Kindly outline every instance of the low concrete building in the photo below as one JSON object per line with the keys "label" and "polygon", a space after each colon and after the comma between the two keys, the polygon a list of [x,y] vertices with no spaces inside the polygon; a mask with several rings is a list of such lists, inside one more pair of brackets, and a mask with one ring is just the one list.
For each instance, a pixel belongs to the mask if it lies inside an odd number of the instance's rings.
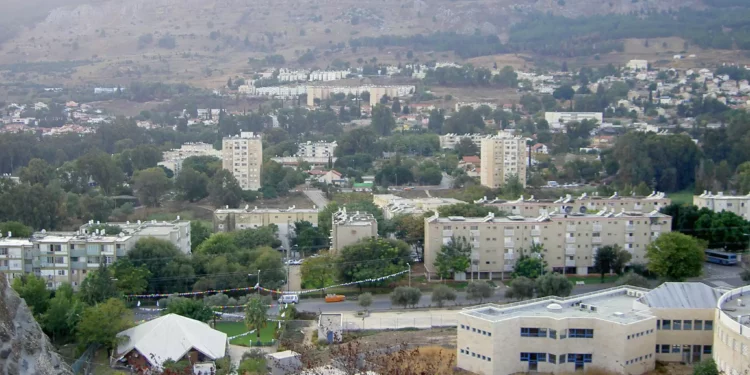
{"label": "low concrete building", "polygon": [[725,195],[722,191],[715,194],[705,191],[701,194],[693,197],[693,204],[699,208],[707,208],[712,211],[717,212],[727,211],[738,215],[747,220],[750,219],[750,194],[738,196],[732,195]]}
{"label": "low concrete building", "polygon": [[548,123],[551,129],[563,129],[568,122],[579,122],[585,120],[595,120],[598,124],[602,124],[603,120],[603,113],[599,112],[545,112],[545,119]]}
{"label": "low concrete building", "polygon": [[652,291],[646,289],[624,286],[564,298],[550,297],[507,305],[491,304],[467,308],[458,315],[458,367],[478,374],[551,373],[570,373],[596,367],[612,372],[636,375],[645,373],[654,369],[656,360],[694,362],[710,357],[712,352],[713,312],[719,293],[706,285],[698,283],[667,283]]}
{"label": "low concrete building", "polygon": [[432,197],[411,199],[405,198],[390,194],[375,194],[373,197],[373,203],[382,209],[384,214],[384,219],[391,219],[399,215],[422,215],[430,211],[435,212],[439,207],[457,204],[466,203],[466,202],[451,198],[444,198]]}
{"label": "low concrete building", "polygon": [[348,213],[345,207],[332,215],[331,244],[330,252],[335,252],[347,246],[355,243],[361,240],[378,236],[378,226],[377,221],[373,215],[365,212]]}
{"label": "low concrete building", "polygon": [[[153,220],[149,221],[123,222],[113,222],[105,223],[102,225],[119,227],[125,235],[132,236],[135,242],[144,238],[155,238],[171,242],[181,251],[186,254],[191,253],[191,225],[190,221],[182,220],[178,216],[176,220],[172,221],[159,221]],[[98,226],[92,220],[88,223],[83,225],[79,228],[79,233],[86,234],[90,234],[93,232],[92,228]]]}

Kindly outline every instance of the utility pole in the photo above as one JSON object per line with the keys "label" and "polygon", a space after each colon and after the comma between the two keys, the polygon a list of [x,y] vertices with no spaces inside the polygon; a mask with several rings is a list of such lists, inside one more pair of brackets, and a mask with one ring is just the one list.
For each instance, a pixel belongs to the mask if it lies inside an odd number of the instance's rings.
{"label": "utility pole", "polygon": [[411,268],[410,263],[407,263],[408,269],[408,278],[409,278],[408,282],[408,286],[411,287]]}

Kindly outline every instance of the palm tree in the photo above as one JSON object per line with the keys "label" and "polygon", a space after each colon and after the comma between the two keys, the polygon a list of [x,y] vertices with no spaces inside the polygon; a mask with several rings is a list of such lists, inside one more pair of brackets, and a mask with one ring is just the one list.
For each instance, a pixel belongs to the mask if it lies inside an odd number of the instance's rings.
{"label": "palm tree", "polygon": [[255,329],[258,340],[260,339],[260,330],[265,327],[267,323],[267,314],[268,306],[260,299],[262,298],[256,296],[251,298],[245,306],[245,324],[249,331]]}

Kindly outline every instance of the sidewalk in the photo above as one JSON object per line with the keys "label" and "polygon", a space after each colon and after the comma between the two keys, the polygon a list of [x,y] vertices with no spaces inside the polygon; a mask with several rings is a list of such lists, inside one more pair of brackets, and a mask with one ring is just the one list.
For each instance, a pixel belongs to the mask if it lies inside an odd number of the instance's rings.
{"label": "sidewalk", "polygon": [[412,328],[426,329],[436,327],[455,327],[457,324],[457,318],[460,310],[439,310],[435,312],[429,311],[378,312],[371,313],[366,317],[358,317],[354,312],[347,312],[343,313],[343,326],[344,330],[378,330]]}

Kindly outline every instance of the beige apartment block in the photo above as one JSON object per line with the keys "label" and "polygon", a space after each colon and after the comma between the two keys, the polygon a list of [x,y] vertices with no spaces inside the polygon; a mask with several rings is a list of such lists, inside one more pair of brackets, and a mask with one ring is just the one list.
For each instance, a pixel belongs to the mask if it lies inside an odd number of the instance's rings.
{"label": "beige apartment block", "polygon": [[586,275],[593,272],[594,258],[599,247],[607,245],[619,245],[632,254],[631,263],[646,263],[646,247],[662,233],[671,231],[671,217],[655,211],[643,213],[619,211],[604,208],[596,214],[566,214],[554,213],[542,215],[536,218],[525,218],[521,216],[495,217],[493,213],[485,217],[441,217],[437,215],[425,219],[425,266],[428,272],[435,272],[435,260],[442,246],[449,243],[453,238],[466,240],[472,248],[471,258],[473,266],[466,272],[477,273],[480,278],[491,278],[501,276],[513,270],[516,261],[523,250],[528,251],[534,243],[544,247],[543,255],[550,269],[561,273]]}
{"label": "beige apartment block", "polygon": [[722,191],[715,194],[705,191],[701,194],[693,197],[693,204],[699,208],[707,208],[712,211],[717,212],[725,211],[734,213],[746,219],[750,219],[750,194],[741,196],[725,195]]}
{"label": "beige apartment block", "polygon": [[439,207],[456,204],[466,203],[466,202],[452,198],[429,197],[412,199],[404,198],[391,194],[375,194],[373,197],[373,203],[384,211],[384,219],[391,219],[399,215],[422,215],[431,211],[436,212]]}
{"label": "beige apartment block", "polygon": [[221,208],[214,211],[214,230],[217,232],[228,232],[246,229],[252,229],[273,224],[278,226],[291,225],[299,221],[307,221],[317,227],[318,221],[318,210],[314,208],[312,209],[299,209],[292,207],[285,209],[261,208],[255,207],[251,209],[247,206],[244,208],[233,209],[227,208]]}
{"label": "beige apartment block", "polygon": [[715,314],[714,346],[713,351],[714,358],[721,372],[727,375],[744,375],[750,372],[750,324],[750,308],[748,304],[748,295],[750,295],[750,286],[745,286],[727,292],[720,297]]}
{"label": "beige apartment block", "polygon": [[671,362],[695,362],[711,357],[713,349],[713,316],[719,292],[702,283],[666,283],[651,291],[645,289],[625,286],[563,298],[550,297],[505,305],[488,304],[464,309],[458,316],[457,347],[458,367],[478,374],[497,375],[519,373],[570,373],[593,367],[601,368],[617,373],[639,375],[654,369],[656,360]]}
{"label": "beige apartment block", "polygon": [[474,203],[497,208],[512,215],[518,215],[526,217],[537,217],[555,211],[569,213],[586,213],[595,212],[605,208],[613,209],[618,211],[623,210],[630,212],[645,212],[658,211],[672,203],[663,192],[654,192],[647,196],[621,196],[616,193],[608,197],[590,196],[585,193],[577,197],[567,195],[555,200],[546,200],[536,199],[532,196],[528,198],[522,196],[516,200],[507,200],[499,199],[489,200],[485,198],[479,200]]}
{"label": "beige apartment block", "polygon": [[[154,238],[170,242],[178,248],[182,252],[186,254],[191,253],[191,221],[181,220],[178,215],[175,221],[158,221],[154,220],[146,221],[109,222],[104,225],[119,227],[125,235],[132,236],[136,242],[144,238]],[[94,228],[100,224],[90,221],[80,227],[78,233],[85,234],[93,234]]]}
{"label": "beige apartment block", "polygon": [[185,143],[178,149],[173,149],[162,153],[162,161],[157,164],[166,167],[174,172],[175,176],[179,174],[182,169],[183,161],[189,157],[196,156],[209,156],[221,159],[222,157],[222,151],[214,149],[213,145],[199,142],[195,143]]}
{"label": "beige apartment block", "polygon": [[515,136],[501,131],[498,135],[484,138],[481,141],[481,167],[480,176],[481,184],[494,189],[500,187],[506,183],[511,176],[516,176],[521,184],[526,187],[526,144],[524,138]]}
{"label": "beige apartment block", "polygon": [[261,170],[263,154],[261,135],[251,132],[241,132],[240,136],[227,137],[223,138],[222,161],[223,169],[230,171],[237,180],[240,186],[244,190],[259,190],[261,187]]}
{"label": "beige apartment block", "polygon": [[20,238],[13,238],[10,232],[7,237],[0,238],[0,270],[5,276],[10,284],[13,278],[19,277],[25,273],[32,273],[32,261],[34,245],[28,239]]}
{"label": "beige apartment block", "polygon": [[368,238],[378,237],[378,225],[374,216],[368,213],[359,211],[352,213],[343,208],[332,215],[331,246],[330,250],[333,252],[337,251],[347,246]]}

